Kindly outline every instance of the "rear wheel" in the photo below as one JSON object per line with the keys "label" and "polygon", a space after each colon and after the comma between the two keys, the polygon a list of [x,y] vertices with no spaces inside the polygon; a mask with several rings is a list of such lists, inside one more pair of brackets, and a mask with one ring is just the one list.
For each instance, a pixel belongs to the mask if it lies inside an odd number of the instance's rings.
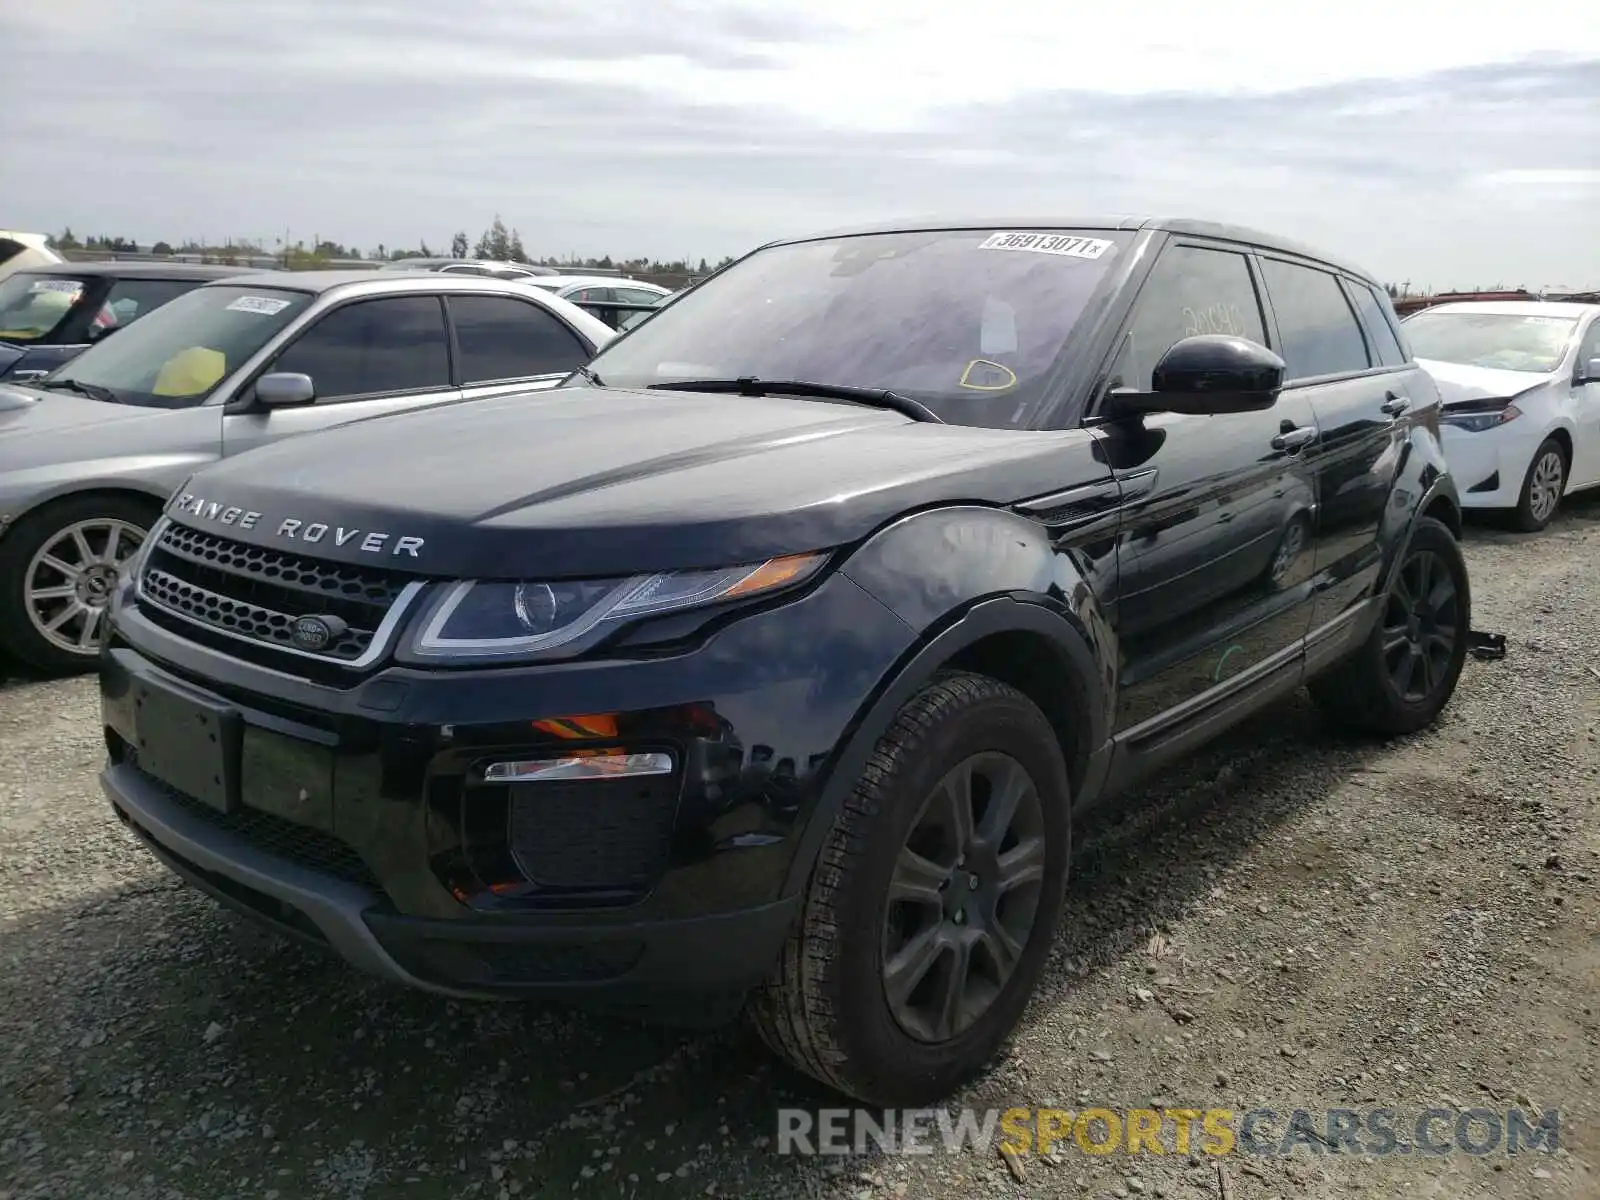
{"label": "rear wheel", "polygon": [[141,546],[159,512],[153,504],[118,496],[86,496],[66,499],[27,515],[0,542],[0,645],[21,660],[48,673],[71,673],[93,668],[97,657],[102,623],[120,573]]}
{"label": "rear wheel", "polygon": [[1381,615],[1368,639],[1354,655],[1310,683],[1311,695],[1329,722],[1356,732],[1390,735],[1410,733],[1430,725],[1453,695],[1465,660],[1471,625],[1470,583],[1464,559],[1451,530],[1433,518],[1421,517],[1382,603]]}
{"label": "rear wheel", "polygon": [[1513,511],[1513,521],[1517,528],[1526,532],[1536,532],[1545,528],[1557,513],[1566,485],[1568,465],[1565,448],[1554,437],[1543,442],[1535,453],[1527,471],[1517,506]]}
{"label": "rear wheel", "polygon": [[751,1006],[755,1024],[768,1045],[797,1068],[858,1100],[883,1105],[922,1105],[942,1098],[989,1062],[1013,1030],[1036,983],[1060,918],[1066,882],[1070,832],[1068,776],[1057,738],[1045,716],[1021,692],[985,676],[954,674],[938,677],[907,703],[879,744],[833,826],[807,889],[803,913],[774,973]]}

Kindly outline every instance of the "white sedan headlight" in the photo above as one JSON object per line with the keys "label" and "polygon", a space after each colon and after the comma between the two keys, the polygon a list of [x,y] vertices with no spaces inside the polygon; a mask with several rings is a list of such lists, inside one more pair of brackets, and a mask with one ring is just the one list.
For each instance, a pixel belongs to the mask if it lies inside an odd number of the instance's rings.
{"label": "white sedan headlight", "polygon": [[800,584],[814,575],[826,560],[826,553],[787,556],[723,569],[666,572],[615,579],[545,582],[458,582],[445,586],[421,617],[402,657],[418,660],[514,659],[560,648],[575,651],[598,640],[623,622],[750,597]]}

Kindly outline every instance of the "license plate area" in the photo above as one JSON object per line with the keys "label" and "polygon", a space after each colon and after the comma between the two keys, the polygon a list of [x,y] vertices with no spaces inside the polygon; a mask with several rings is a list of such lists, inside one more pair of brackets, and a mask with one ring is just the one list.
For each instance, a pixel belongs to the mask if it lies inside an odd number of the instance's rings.
{"label": "license plate area", "polygon": [[141,770],[220,812],[237,812],[240,806],[240,767],[241,717],[231,706],[191,694],[179,693],[135,679],[132,685],[138,759]]}

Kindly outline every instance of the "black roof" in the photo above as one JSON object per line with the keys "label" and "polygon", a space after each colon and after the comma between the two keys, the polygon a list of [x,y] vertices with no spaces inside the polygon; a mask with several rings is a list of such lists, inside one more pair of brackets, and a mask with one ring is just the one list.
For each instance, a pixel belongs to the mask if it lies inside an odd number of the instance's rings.
{"label": "black roof", "polygon": [[1182,217],[1061,215],[991,216],[960,218],[921,218],[887,221],[837,229],[800,237],[777,239],[776,244],[867,234],[953,230],[1054,230],[1155,231],[1233,242],[1320,261],[1375,284],[1377,280],[1369,271],[1318,249],[1281,236],[1240,225]]}
{"label": "black roof", "polygon": [[18,273],[91,277],[114,276],[120,278],[171,280],[208,280],[248,274],[265,274],[272,273],[259,268],[205,264],[129,261],[94,261],[90,262],[71,262],[19,269]]}

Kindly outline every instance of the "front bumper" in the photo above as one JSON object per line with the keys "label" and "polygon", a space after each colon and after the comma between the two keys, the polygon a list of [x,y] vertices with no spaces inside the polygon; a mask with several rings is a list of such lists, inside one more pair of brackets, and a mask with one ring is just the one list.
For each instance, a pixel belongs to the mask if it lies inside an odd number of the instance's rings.
{"label": "front bumper", "polygon": [[[702,994],[744,992],[766,976],[799,909],[783,886],[812,810],[861,706],[911,642],[911,629],[844,576],[833,576],[798,600],[746,616],[672,655],[493,670],[425,671],[390,666],[342,690],[196,645],[143,618],[136,604],[121,604],[101,664],[102,707],[110,759],[101,780],[116,814],[176,873],[235,909],[330,950],[366,971],[437,993],[478,997],[565,993],[659,1009]],[[516,791],[550,785],[486,784],[485,762],[545,757],[583,747],[534,726],[576,714],[610,714],[616,734],[596,742],[670,751],[676,772],[653,791],[614,792]]]}
{"label": "front bumper", "polygon": [[117,815],[170,870],[232,909],[299,939],[329,950],[364,972],[418,989],[460,998],[492,998],[518,994],[526,989],[506,984],[499,963],[513,957],[548,983],[558,974],[567,990],[604,989],[614,1001],[649,1005],[679,991],[691,995],[749,990],[771,962],[797,911],[797,900],[790,899],[731,914],[696,919],[597,924],[580,921],[431,920],[397,915],[378,892],[317,872],[201,820],[135,767],[110,763],[101,775],[102,786]]}
{"label": "front bumper", "polygon": [[1457,481],[1463,508],[1508,509],[1518,505],[1523,482],[1535,451],[1543,439],[1537,434],[1515,432],[1515,427],[1526,421],[1524,417],[1501,428],[1482,432],[1469,432],[1446,425],[1441,427],[1440,439],[1452,475]]}

